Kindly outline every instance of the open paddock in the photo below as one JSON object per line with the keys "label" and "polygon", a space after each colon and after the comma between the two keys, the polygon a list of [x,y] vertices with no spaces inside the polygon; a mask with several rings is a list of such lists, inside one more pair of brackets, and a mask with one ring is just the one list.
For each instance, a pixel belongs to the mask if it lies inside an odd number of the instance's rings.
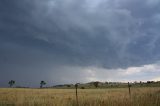
{"label": "open paddock", "polygon": [[[81,106],[160,106],[160,87],[145,87],[143,88],[131,88],[131,96],[129,96],[128,89],[129,88],[119,88],[101,89],[78,89],[78,105]],[[77,106],[75,91],[75,89],[33,89],[25,88],[27,89],[19,88],[1,88],[0,91],[0,106]]]}

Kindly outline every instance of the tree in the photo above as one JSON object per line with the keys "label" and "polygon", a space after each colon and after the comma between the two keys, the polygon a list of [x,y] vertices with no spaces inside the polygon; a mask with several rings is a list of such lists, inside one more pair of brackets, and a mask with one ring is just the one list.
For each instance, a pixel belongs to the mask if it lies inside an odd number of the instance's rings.
{"label": "tree", "polygon": [[93,81],[93,85],[97,88],[99,83],[98,81],[94,82]]}
{"label": "tree", "polygon": [[42,86],[47,84],[46,83],[45,81],[41,81],[40,84],[40,88],[44,87]]}
{"label": "tree", "polygon": [[10,86],[11,88],[15,83],[15,81],[14,80],[10,80],[8,83]]}

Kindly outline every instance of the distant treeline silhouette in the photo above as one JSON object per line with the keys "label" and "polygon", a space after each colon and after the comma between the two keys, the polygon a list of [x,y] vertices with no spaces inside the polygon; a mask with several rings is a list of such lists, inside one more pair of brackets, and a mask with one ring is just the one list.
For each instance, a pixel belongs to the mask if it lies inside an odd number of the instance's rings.
{"label": "distant treeline silhouette", "polygon": [[[88,87],[89,89],[92,85],[92,87],[98,88],[99,87],[106,87],[104,86],[111,87],[122,87],[127,86],[128,83],[126,82],[106,82],[92,81],[94,82],[85,83],[79,84],[81,83],[75,83],[78,84],[81,89],[85,89],[87,87],[85,86],[90,86],[90,87]],[[160,86],[160,81],[148,81],[144,82],[140,81],[139,82],[135,81],[136,82],[130,82],[131,85],[136,86],[144,86],[142,85],[146,86],[154,84],[159,84],[155,86]],[[16,85],[16,81],[14,80],[10,80],[8,83],[10,88],[14,87],[19,88],[28,88],[30,87],[18,86],[14,86]],[[62,84],[64,85],[59,85],[51,86],[54,88],[60,88],[64,87],[69,88],[74,88],[74,84]],[[52,88],[50,87],[46,87],[45,85],[47,84],[46,82],[42,80],[39,84],[40,84],[40,88]]]}

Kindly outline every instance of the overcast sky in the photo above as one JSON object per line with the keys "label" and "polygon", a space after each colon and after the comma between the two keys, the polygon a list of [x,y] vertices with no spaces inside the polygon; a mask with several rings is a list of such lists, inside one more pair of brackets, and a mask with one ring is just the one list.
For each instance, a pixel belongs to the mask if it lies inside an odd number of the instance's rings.
{"label": "overcast sky", "polygon": [[83,82],[98,81],[135,81],[160,80],[160,0],[0,0],[0,86],[3,87],[7,86],[8,81],[12,79],[16,81],[16,85],[25,86],[39,86],[39,82],[42,80],[46,81],[48,86],[57,84]]}

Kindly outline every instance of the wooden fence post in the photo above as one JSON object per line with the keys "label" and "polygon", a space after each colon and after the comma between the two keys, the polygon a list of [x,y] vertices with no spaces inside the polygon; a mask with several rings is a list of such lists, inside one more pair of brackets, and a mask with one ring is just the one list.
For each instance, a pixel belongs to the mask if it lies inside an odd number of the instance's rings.
{"label": "wooden fence post", "polygon": [[130,98],[131,96],[131,92],[130,88],[131,86],[129,82],[128,82],[129,94]]}
{"label": "wooden fence post", "polygon": [[78,92],[77,91],[78,87],[78,83],[75,84],[76,92],[76,100],[77,106],[79,106],[78,99]]}

